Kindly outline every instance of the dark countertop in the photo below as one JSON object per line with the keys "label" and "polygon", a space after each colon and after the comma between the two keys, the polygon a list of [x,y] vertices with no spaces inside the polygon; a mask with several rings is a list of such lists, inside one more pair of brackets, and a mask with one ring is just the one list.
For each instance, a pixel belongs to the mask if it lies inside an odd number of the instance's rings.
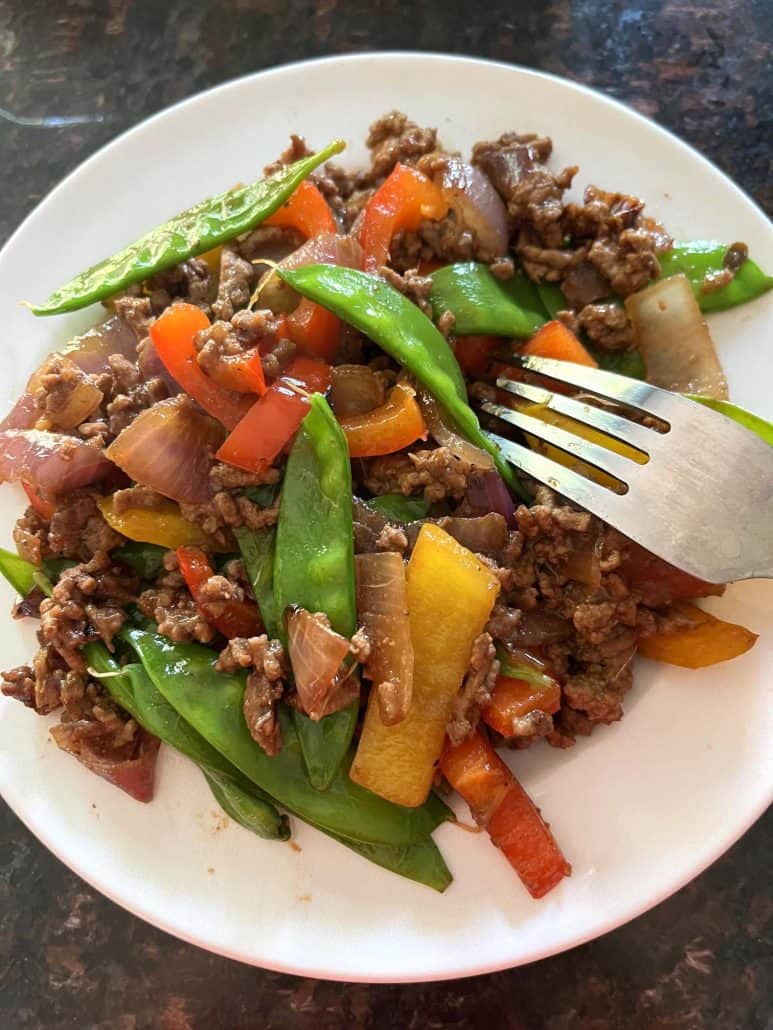
{"label": "dark countertop", "polygon": [[[455,0],[411,4],[411,18],[397,0],[342,2],[335,0],[168,0],[164,4],[148,0],[0,0],[0,166],[3,170],[0,221],[1,241],[60,178],[116,134],[180,98],[238,75],[306,57],[371,49],[417,48],[491,57],[564,75],[620,98],[686,139],[726,171],[768,211],[773,209],[771,146],[773,5],[767,0],[547,0],[543,3],[497,0],[472,7]],[[610,1030],[617,1028],[759,1028],[773,1026],[773,949],[769,870],[773,825],[770,813],[712,868],[657,909],[597,941],[528,968],[457,982],[396,987],[329,984],[251,969],[185,945],[137,920],[92,890],[48,853],[3,805],[0,886],[0,1024],[4,1027],[159,1028],[365,1028],[486,1027]]]}

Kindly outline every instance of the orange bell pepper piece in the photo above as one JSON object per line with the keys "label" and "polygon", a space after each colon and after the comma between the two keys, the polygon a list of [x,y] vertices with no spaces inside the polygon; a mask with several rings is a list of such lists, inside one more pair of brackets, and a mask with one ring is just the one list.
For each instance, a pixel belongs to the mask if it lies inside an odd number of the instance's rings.
{"label": "orange bell pepper piece", "polygon": [[547,825],[526,792],[480,732],[476,732],[459,744],[447,747],[440,761],[441,772],[468,804],[477,822],[486,827],[493,843],[501,849],[533,898],[541,898],[571,872],[571,867],[563,855]]}
{"label": "orange bell pepper piece", "polygon": [[330,367],[322,362],[306,357],[300,356],[295,358],[283,375],[276,379],[268,390],[249,410],[231,432],[217,452],[218,459],[249,471],[260,472],[268,468],[297,431],[308,410],[307,393],[325,392],[330,382]]}
{"label": "orange bell pepper piece", "polygon": [[205,553],[197,547],[183,546],[176,549],[180,571],[192,596],[202,616],[221,633],[229,639],[236,637],[249,637],[259,635],[264,629],[257,605],[253,602],[234,598],[216,601],[211,601],[202,597],[202,589],[214,573]]}
{"label": "orange bell pepper piece", "polygon": [[[333,313],[303,297],[293,312],[288,315],[285,326],[285,333],[303,353],[330,361],[334,356],[340,338],[341,322]],[[324,233],[335,233],[337,229],[334,217],[324,196],[314,184],[305,179],[298,187],[285,204],[264,221],[264,225],[295,229],[309,239]]]}
{"label": "orange bell pepper piece", "polygon": [[52,517],[57,507],[51,502],[42,498],[32,485],[22,482],[21,484],[27,496],[31,506],[41,517],[48,520]]}
{"label": "orange bell pepper piece", "polygon": [[672,611],[690,620],[691,625],[672,633],[659,633],[642,639],[638,646],[639,653],[645,657],[690,669],[702,668],[737,657],[750,650],[759,636],[742,626],[723,621],[685,601],[673,606]]}
{"label": "orange bell pepper piece", "polygon": [[559,710],[561,693],[559,684],[553,681],[548,684],[539,684],[501,675],[497,679],[489,704],[481,712],[484,721],[503,736],[508,738],[513,736],[513,726],[515,721],[532,711],[540,710],[552,715]]}
{"label": "orange bell pepper piece", "polygon": [[420,438],[426,438],[426,426],[413,389],[399,382],[393,388],[384,404],[366,413],[344,417],[339,420],[347,440],[351,457],[367,457],[390,454],[407,446]]}
{"label": "orange bell pepper piece", "polygon": [[234,427],[250,408],[253,399],[234,394],[218,385],[203,372],[198,363],[194,337],[197,332],[210,326],[210,321],[202,310],[193,304],[181,303],[169,306],[150,327],[150,335],[160,357],[169,372],[185,391],[192,397],[211,415],[230,429]]}
{"label": "orange bell pepper piece", "polygon": [[470,660],[473,642],[484,629],[499,590],[499,582],[488,567],[437,525],[427,523],[422,527],[407,568],[407,600],[414,657],[414,673],[411,705],[405,719],[388,727],[381,720],[377,705],[369,705],[350,775],[355,782],[394,803],[416,808],[426,800],[432,783],[435,764],[440,756],[452,707]]}
{"label": "orange bell pepper piece", "polygon": [[553,320],[542,326],[533,337],[521,347],[519,353],[524,356],[533,356],[568,361],[595,368],[599,366],[577,337],[568,327],[558,320]]}
{"label": "orange bell pepper piece", "polygon": [[425,219],[438,220],[448,212],[448,205],[440,188],[420,172],[411,167],[398,163],[383,184],[371,197],[366,207],[359,238],[363,251],[363,266],[365,271],[376,274],[381,266],[387,263],[391,240],[398,231],[416,231]]}

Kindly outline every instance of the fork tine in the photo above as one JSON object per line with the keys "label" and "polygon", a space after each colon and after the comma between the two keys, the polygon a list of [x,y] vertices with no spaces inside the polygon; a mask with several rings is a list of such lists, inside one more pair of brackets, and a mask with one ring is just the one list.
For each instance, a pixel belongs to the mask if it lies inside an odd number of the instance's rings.
{"label": "fork tine", "polygon": [[548,408],[623,441],[647,453],[651,453],[659,447],[663,440],[663,435],[654,430],[607,411],[561,394],[555,394],[544,388],[514,380],[501,376],[496,381],[497,387],[511,394],[537,404],[545,404]]}
{"label": "fork tine", "polygon": [[482,410],[564,451],[568,454],[602,471],[612,475],[624,484],[628,484],[637,466],[636,462],[560,428],[549,424],[542,420],[504,406],[484,400],[480,405]]}
{"label": "fork tine", "polygon": [[668,420],[668,413],[672,410],[669,401],[669,392],[640,381],[621,375],[568,362],[527,356],[516,355],[509,362],[512,366],[525,369],[577,387],[607,399],[624,403],[643,411]]}
{"label": "fork tine", "polygon": [[490,432],[485,433],[499,448],[508,461],[534,479],[546,485],[603,520],[613,524],[620,522],[626,501],[624,496],[596,484],[568,468],[522,445]]}

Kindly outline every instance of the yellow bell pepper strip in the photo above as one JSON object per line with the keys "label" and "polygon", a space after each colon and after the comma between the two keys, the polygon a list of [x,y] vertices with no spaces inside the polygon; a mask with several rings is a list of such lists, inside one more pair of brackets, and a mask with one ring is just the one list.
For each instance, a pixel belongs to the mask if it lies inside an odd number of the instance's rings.
{"label": "yellow bell pepper strip", "polygon": [[131,508],[119,513],[115,511],[112,496],[99,498],[97,504],[104,519],[112,529],[133,541],[155,544],[173,550],[183,546],[199,547],[209,553],[216,552],[227,553],[234,548],[227,543],[219,542],[198,526],[183,517],[177,504],[171,500],[165,501],[153,509]]}
{"label": "yellow bell pepper strip", "polygon": [[417,440],[426,438],[427,429],[413,389],[406,384],[398,383],[393,388],[384,404],[366,413],[344,417],[339,420],[347,440],[350,457],[355,458],[386,455],[402,449]]}
{"label": "yellow bell pepper strip", "polygon": [[[525,414],[562,429],[597,445],[621,455],[639,464],[646,464],[648,460],[647,455],[626,443],[603,433],[554,410],[545,404],[517,404],[518,410]],[[614,487],[616,480],[595,467],[585,466],[576,456],[544,442],[530,434],[524,433],[530,448],[538,451],[559,464],[572,468],[582,464],[588,477],[605,486]]]}
{"label": "yellow bell pepper strip", "polygon": [[442,756],[440,767],[447,780],[467,802],[476,821],[487,829],[493,844],[500,848],[533,898],[540,899],[571,873],[571,868],[534,803],[506,765],[480,732],[476,731],[460,744],[448,747]]}
{"label": "yellow bell pepper strip", "polygon": [[638,648],[639,654],[651,659],[686,668],[695,669],[702,668],[735,658],[750,650],[759,636],[742,626],[723,621],[685,601],[671,607],[672,612],[687,619],[691,624],[672,633],[658,633],[640,640]]}
{"label": "yellow bell pepper strip", "polygon": [[391,240],[397,231],[416,231],[425,219],[438,220],[448,212],[448,205],[440,188],[419,171],[411,167],[398,163],[383,184],[371,197],[366,207],[359,238],[363,251],[363,269],[374,275],[388,260]]}
{"label": "yellow bell pepper strip", "polygon": [[597,364],[580,341],[570,329],[558,320],[554,320],[541,327],[534,336],[521,347],[519,353],[524,356],[531,356],[568,361],[595,368]]}
{"label": "yellow bell pepper strip", "polygon": [[447,722],[469,662],[474,641],[486,625],[499,590],[499,582],[487,566],[438,526],[427,522],[420,531],[407,570],[407,599],[414,656],[414,674],[411,706],[405,719],[393,726],[384,726],[377,705],[369,705],[350,775],[355,782],[390,801],[409,807],[421,806],[429,794],[435,767],[443,748]]}

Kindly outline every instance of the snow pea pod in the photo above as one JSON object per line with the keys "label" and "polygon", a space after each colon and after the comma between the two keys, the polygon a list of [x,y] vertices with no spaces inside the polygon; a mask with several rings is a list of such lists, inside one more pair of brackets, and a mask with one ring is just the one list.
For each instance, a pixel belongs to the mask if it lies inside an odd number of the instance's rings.
{"label": "snow pea pod", "polygon": [[444,409],[463,436],[492,455],[500,473],[508,485],[526,501],[528,496],[513,469],[503,458],[498,448],[481,428],[475,413],[467,404],[463,377],[450,347],[434,325],[419,308],[386,282],[354,269],[320,264],[279,270],[279,275],[298,292],[330,310],[372,339],[422,383]]}
{"label": "snow pea pod", "polygon": [[367,506],[377,512],[385,518],[391,521],[407,523],[420,520],[428,516],[431,504],[422,497],[407,497],[401,494],[392,493],[378,496],[369,499],[365,502]]}
{"label": "snow pea pod", "polygon": [[7,549],[0,548],[0,573],[18,594],[24,597],[35,587],[35,574],[38,570],[34,565]]}
{"label": "snow pea pod", "polygon": [[526,339],[532,336],[547,320],[540,297],[534,284],[520,271],[507,280],[501,280],[492,274],[487,265],[475,262],[466,262],[444,266],[432,274],[432,288],[429,296],[436,322],[446,311],[452,312],[455,318],[453,330],[456,336],[489,335]]}
{"label": "snow pea pod", "polygon": [[142,542],[130,541],[110,553],[111,557],[129,566],[145,581],[154,581],[160,574],[163,569],[163,558],[167,549],[158,545]]}
{"label": "snow pea pod", "polygon": [[773,425],[761,417],[728,401],[715,398],[689,394],[690,398],[724,415],[753,432],[769,445],[773,446]]}
{"label": "snow pea pod", "polygon": [[352,840],[395,847],[423,842],[444,819],[453,818],[453,813],[438,799],[414,810],[393,805],[354,784],[345,769],[339,768],[327,790],[318,792],[308,781],[298,738],[291,717],[283,706],[279,709],[283,748],[276,757],[268,757],[250,736],[242,712],[246,673],[225,674],[214,669],[215,653],[197,644],[173,643],[160,635],[125,627],[119,634],[137,653],[152,682],[177,712],[215,748],[263,791],[292,813],[325,831]]}
{"label": "snow pea pod", "polygon": [[84,652],[90,667],[98,673],[108,673],[100,680],[116,702],[149,732],[190,759],[199,766],[215,798],[227,814],[249,830],[266,839],[287,840],[290,835],[287,817],[278,812],[269,797],[265,795],[185,721],[156,688],[140,664],[134,663],[121,667],[102,642],[86,644]]}
{"label": "snow pea pod", "polygon": [[344,141],[336,140],[323,149],[290,165],[273,175],[245,186],[238,187],[202,201],[149,232],[116,254],[99,262],[56,290],[41,305],[31,305],[32,312],[37,316],[51,315],[78,310],[112,295],[155,274],[207,251],[251,229],[277,210],[313,170],[345,147]]}
{"label": "snow pea pod", "polygon": [[280,631],[280,625],[274,595],[273,581],[276,532],[275,526],[254,530],[242,527],[234,530],[235,535],[247,575],[250,581],[259,610],[268,635],[272,638],[278,638]]}
{"label": "snow pea pod", "polygon": [[586,341],[586,348],[595,360],[601,369],[642,380],[646,379],[646,372],[644,360],[640,352],[635,349],[624,351],[608,351],[588,345]]}
{"label": "snow pea pod", "polygon": [[676,242],[671,250],[658,256],[662,278],[681,273],[685,274],[690,282],[701,310],[705,312],[724,310],[756,299],[773,287],[773,276],[768,275],[752,260],[746,257],[729,283],[715,290],[706,291],[702,286],[708,277],[722,272],[726,266],[724,262],[729,249],[727,245],[716,241],[699,241]]}
{"label": "snow pea pod", "polygon": [[[317,394],[310,398],[310,409],[296,437],[286,466],[277,528],[274,567],[274,599],[280,638],[286,640],[283,619],[288,605],[298,605],[312,612],[324,612],[329,618],[333,629],[345,637],[350,638],[357,629],[356,591],[354,565],[351,469],[346,437],[325,399]],[[312,785],[321,790],[327,789],[349,748],[358,716],[358,702],[315,722],[295,709],[293,716]]]}
{"label": "snow pea pod", "polygon": [[555,319],[559,312],[568,308],[569,304],[558,284],[543,282],[535,284],[539,299],[549,319]]}

